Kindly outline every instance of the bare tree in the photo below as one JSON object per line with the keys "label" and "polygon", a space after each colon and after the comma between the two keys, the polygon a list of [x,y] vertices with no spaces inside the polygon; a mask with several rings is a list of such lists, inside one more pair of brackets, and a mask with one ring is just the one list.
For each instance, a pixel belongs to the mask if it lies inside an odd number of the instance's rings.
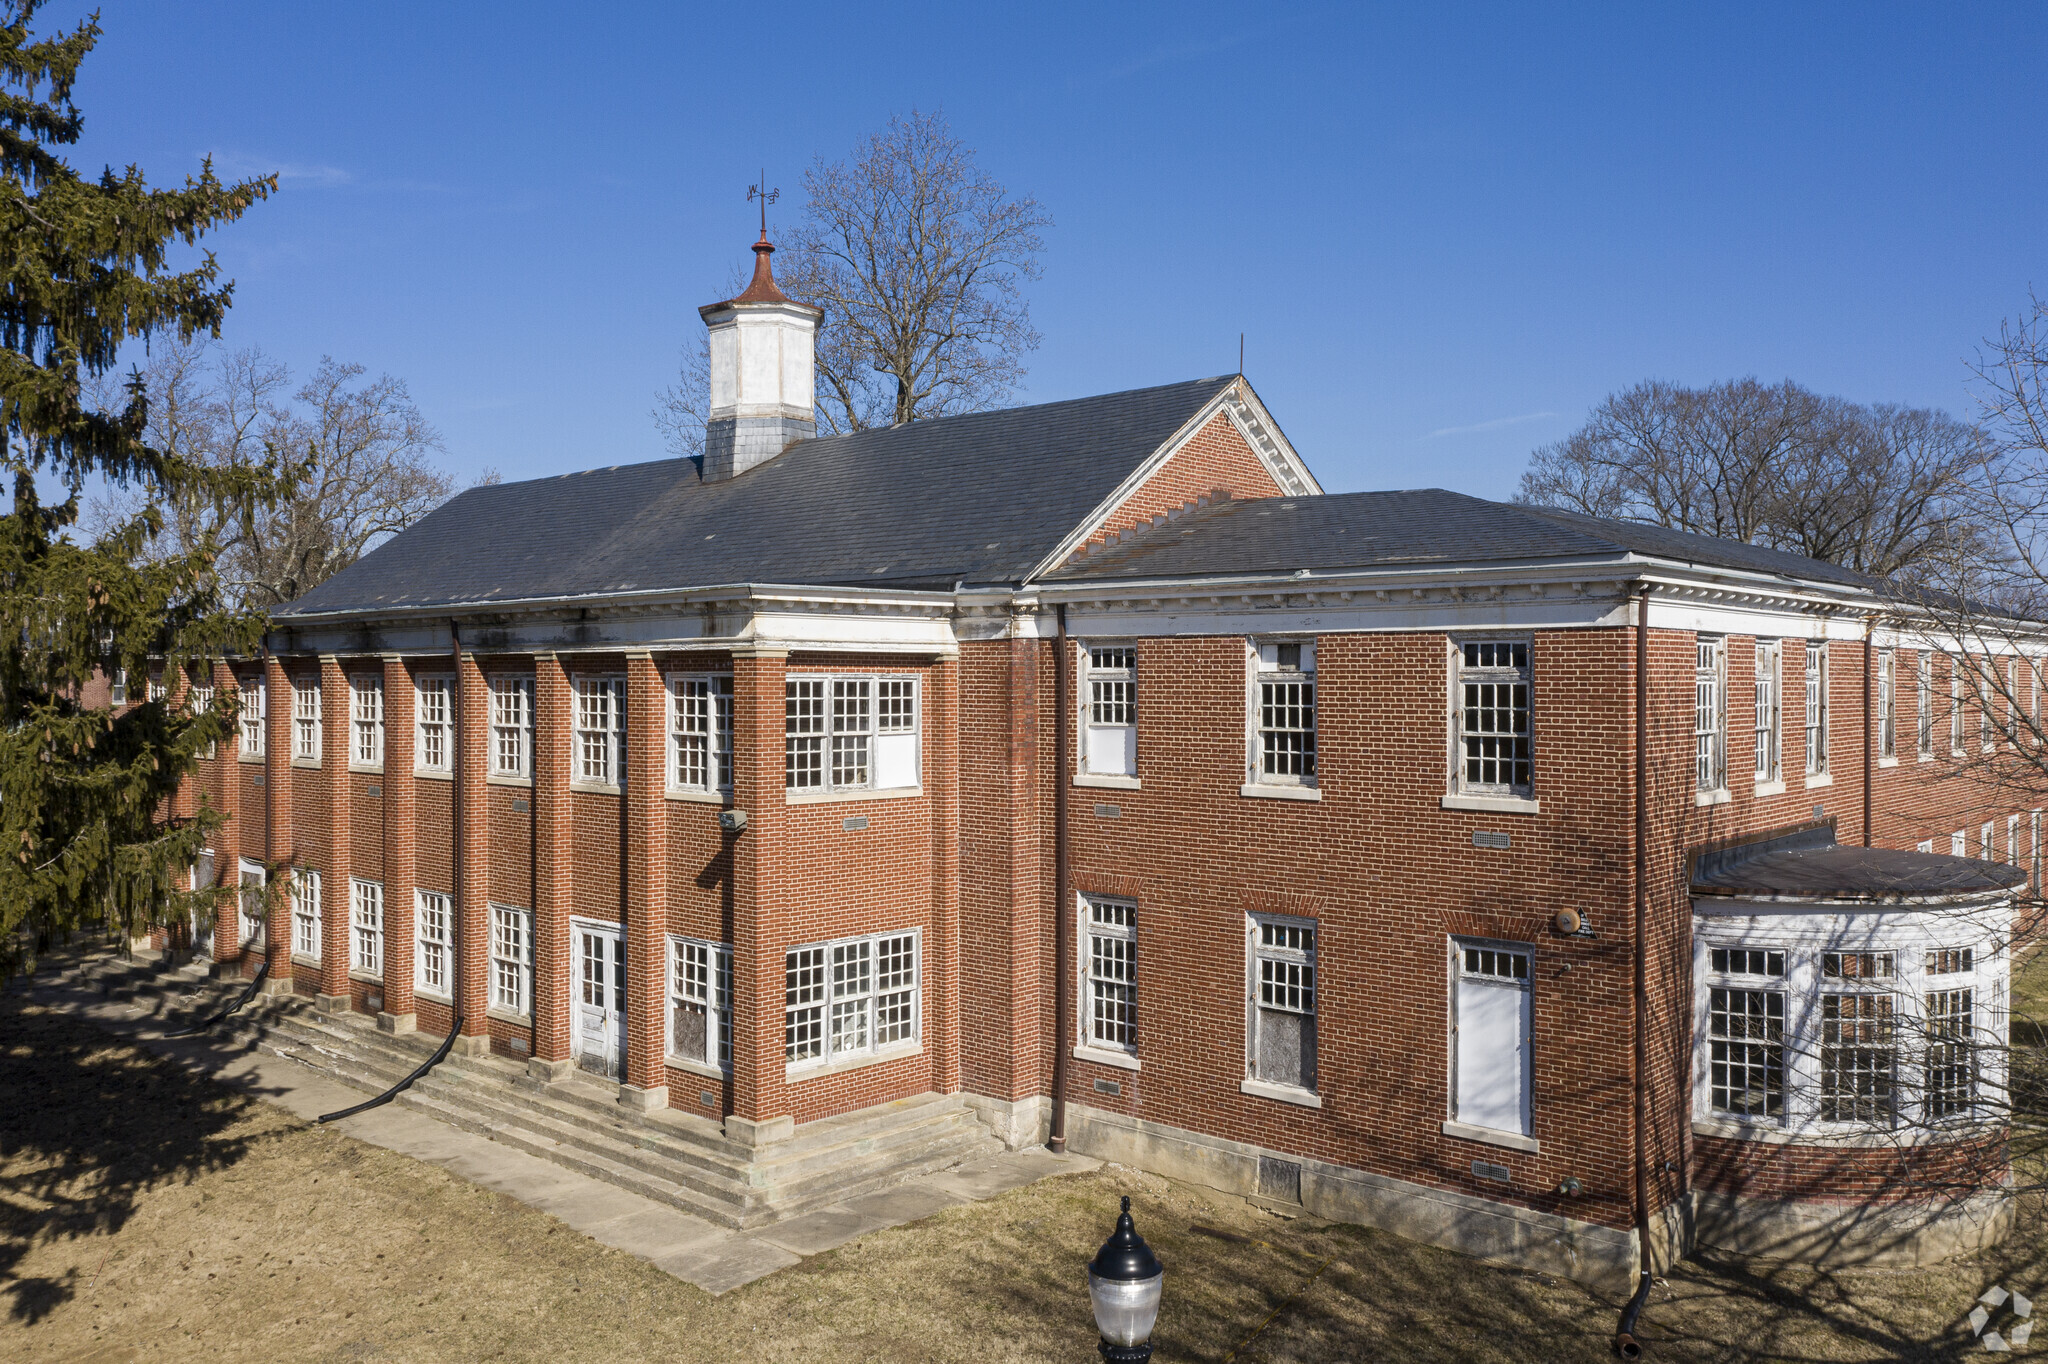
{"label": "bare tree", "polygon": [[1752,378],[1693,389],[1653,380],[1609,396],[1570,437],[1533,453],[1516,500],[1685,530],[1803,553],[1884,579],[1913,574],[1943,556],[1993,551],[1981,529],[1971,491],[1998,452],[1978,427],[1933,410],[1857,404],[1816,394],[1789,381],[1770,387]]}
{"label": "bare tree", "polygon": [[709,362],[707,337],[701,334],[685,344],[676,382],[659,394],[652,416],[670,451],[680,457],[698,458],[702,455],[706,428],[709,418]]}

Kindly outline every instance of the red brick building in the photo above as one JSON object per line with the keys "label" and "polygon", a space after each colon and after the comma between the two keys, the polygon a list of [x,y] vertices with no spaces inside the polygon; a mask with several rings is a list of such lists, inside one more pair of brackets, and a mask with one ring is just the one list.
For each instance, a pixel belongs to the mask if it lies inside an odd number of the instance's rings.
{"label": "red brick building", "polygon": [[[237,689],[245,718],[187,794],[230,813],[200,881],[293,877],[262,925],[223,913],[206,946],[227,969],[251,969],[259,929],[276,986],[397,1033],[460,1031],[459,1050],[524,1064],[537,1086],[599,1074],[629,1109],[683,1114],[764,1157],[808,1124],[927,1094],[957,1095],[1011,1145],[1043,1141],[1592,1280],[1631,1273],[1644,1220],[1659,1248],[1696,1237],[1766,1253],[1934,1256],[1999,1230],[1996,1149],[1930,1202],[1917,1175],[1977,1141],[1882,1138],[1924,1113],[1981,1119],[2002,1029],[2011,903],[2039,856],[2040,816],[1977,780],[1953,754],[2003,734],[1957,711],[1936,645],[1853,573],[1754,547],[1431,491],[1326,496],[1242,376],[813,439],[810,344],[819,314],[776,291],[764,249],[747,293],[703,310],[712,334],[712,418],[705,456],[470,490],[275,617],[266,655],[151,687]],[[1893,1015],[1922,1019],[1947,1052],[1906,1045]]]}

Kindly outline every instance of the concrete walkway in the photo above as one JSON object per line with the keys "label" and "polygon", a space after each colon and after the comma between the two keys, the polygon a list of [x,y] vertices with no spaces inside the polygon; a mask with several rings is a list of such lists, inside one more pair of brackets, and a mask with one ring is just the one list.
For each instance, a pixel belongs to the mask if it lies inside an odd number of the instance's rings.
{"label": "concrete walkway", "polygon": [[[443,1123],[396,1103],[331,1124],[349,1136],[432,1164],[554,1216],[570,1227],[604,1244],[628,1252],[713,1294],[723,1293],[872,1232],[914,1221],[950,1206],[985,1199],[1048,1176],[1092,1171],[1100,1162],[1077,1156],[1055,1156],[1042,1148],[1000,1153],[754,1230],[732,1230]],[[157,1017],[126,1001],[112,1001],[68,973],[14,983],[29,999],[70,1012],[305,1120],[361,1102],[367,1096],[319,1074],[301,1062],[206,1038],[169,1038]]]}

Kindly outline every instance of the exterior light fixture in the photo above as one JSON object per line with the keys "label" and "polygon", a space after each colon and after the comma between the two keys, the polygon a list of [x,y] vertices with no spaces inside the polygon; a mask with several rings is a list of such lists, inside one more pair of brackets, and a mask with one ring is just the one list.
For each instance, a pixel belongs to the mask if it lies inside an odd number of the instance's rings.
{"label": "exterior light fixture", "polygon": [[1089,1293],[1101,1340],[1097,1350],[1111,1364],[1142,1364],[1153,1355],[1149,1341],[1160,1306],[1164,1267],[1135,1229],[1130,1213],[1130,1197],[1121,1199],[1121,1212],[1113,1232],[1089,1267]]}

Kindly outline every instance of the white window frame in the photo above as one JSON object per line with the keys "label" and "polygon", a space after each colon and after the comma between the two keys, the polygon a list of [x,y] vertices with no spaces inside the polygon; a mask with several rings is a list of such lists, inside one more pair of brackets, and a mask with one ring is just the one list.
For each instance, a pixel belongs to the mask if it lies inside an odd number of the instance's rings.
{"label": "white window frame", "polygon": [[[195,683],[190,686],[188,697],[190,712],[196,716],[211,710],[217,690],[212,684],[201,684]],[[217,757],[217,742],[209,742],[199,757],[211,761]]]}
{"label": "white window frame", "polygon": [[[795,945],[785,953],[785,1067],[790,1076],[883,1057],[913,1054],[922,1050],[922,953],[921,928],[903,929]],[[794,1055],[792,1018],[800,1011],[818,1013],[817,1054]],[[909,1009],[909,1037],[882,1042],[880,1016],[886,1000],[896,1000]],[[822,953],[822,991],[816,998],[799,998],[789,979],[792,969],[812,970],[807,954]],[[898,973],[885,991],[881,968],[885,945],[900,953],[901,940],[911,943],[908,982]],[[866,952],[865,988],[851,970]],[[852,1023],[841,1022],[858,1017],[861,1032],[855,1037]]]}
{"label": "white window frame", "polygon": [[[240,944],[246,946],[255,942],[261,933],[266,950],[268,946],[268,927],[267,872],[261,862],[247,858],[239,858],[236,888],[237,924]],[[250,891],[255,891],[256,914],[250,914]]]}
{"label": "white window frame", "polygon": [[1826,639],[1806,641],[1805,683],[1806,705],[1804,720],[1805,740],[1805,772],[1810,779],[1830,774],[1829,733],[1829,652]]}
{"label": "white window frame", "polygon": [[1929,760],[1934,756],[1933,687],[1932,652],[1922,649],[1916,655],[1916,696],[1917,756],[1920,761]]}
{"label": "white window frame", "polygon": [[1080,684],[1076,693],[1080,706],[1077,771],[1083,778],[1136,780],[1138,776],[1138,649],[1135,641],[1085,641],[1079,641]]}
{"label": "white window frame", "polygon": [[381,673],[352,674],[348,679],[350,698],[350,767],[359,770],[381,771],[384,763],[385,747],[384,678]]}
{"label": "white window frame", "polygon": [[1944,655],[1948,665],[1950,698],[1950,748],[1951,756],[1962,756],[1965,751],[1965,715],[1963,677],[1963,656],[1955,654]]}
{"label": "white window frame", "polygon": [[1898,759],[1896,690],[1896,658],[1894,649],[1886,648],[1879,653],[1879,735],[1878,760],[1882,763],[1896,763]]}
{"label": "white window frame", "polygon": [[350,916],[351,938],[349,959],[351,972],[382,980],[384,958],[384,888],[381,882],[350,878]]}
{"label": "white window frame", "polygon": [[238,677],[237,684],[241,700],[240,723],[240,756],[252,759],[262,759],[266,754],[267,702],[267,684],[262,678],[245,685]]}
{"label": "white window frame", "polygon": [[127,670],[123,668],[115,668],[109,680],[109,703],[111,707],[121,707],[127,704],[128,697]]}
{"label": "white window frame", "polygon": [[1760,787],[1772,786],[1783,789],[1782,738],[1783,641],[1779,639],[1757,639],[1755,649],[1755,782]]}
{"label": "white window frame", "polygon": [[[922,789],[922,679],[906,673],[800,673],[785,677],[785,791],[789,796],[830,795],[869,791],[917,791]],[[902,718],[906,687],[909,713],[907,726]],[[863,687],[866,699],[864,709],[858,701]],[[885,715],[884,687],[890,692]],[[894,775],[884,778],[885,764]]]}
{"label": "white window frame", "polygon": [[491,741],[489,776],[510,779],[530,779],[532,775],[534,708],[533,703],[534,679],[531,675],[495,674],[489,680]]}
{"label": "white window frame", "polygon": [[1958,857],[1968,857],[1968,836],[1966,830],[1957,830],[1950,835],[1950,855]]}
{"label": "white window frame", "polygon": [[[1321,926],[1316,919],[1254,913],[1247,915],[1246,1034],[1245,1079],[1252,1084],[1312,1096],[1319,1091],[1319,993],[1321,983],[1318,972]],[[1267,1011],[1287,1012],[1303,1017],[1307,1034],[1303,1065],[1308,1084],[1281,1080],[1260,1074],[1259,1061]],[[1267,943],[1268,936],[1290,936],[1294,942]]]}
{"label": "white window frame", "polygon": [[572,684],[572,785],[622,791],[626,780],[625,737],[627,695],[626,680],[622,674],[576,674]]}
{"label": "white window frame", "polygon": [[[1313,638],[1247,640],[1247,788],[1288,788],[1311,790],[1318,789],[1317,641]],[[1298,697],[1279,696],[1269,699],[1268,687],[1300,686]],[[1297,721],[1293,723],[1269,724],[1275,718]],[[1300,768],[1293,772],[1268,768]]]}
{"label": "white window frame", "polygon": [[1697,793],[1710,795],[1727,791],[1726,636],[1698,635],[1695,640],[1695,788]]}
{"label": "white window frame", "polygon": [[446,776],[453,774],[456,757],[454,751],[456,689],[455,678],[449,674],[424,674],[414,678],[414,720],[415,742],[414,769],[416,773]]}
{"label": "white window frame", "polygon": [[[1450,944],[1448,1017],[1450,1025],[1446,1103],[1450,1121],[1468,1129],[1496,1132],[1525,1141],[1533,1140],[1534,1074],[1534,1029],[1533,988],[1536,971],[1534,943],[1452,936]],[[1474,1120],[1482,1115],[1462,1113],[1459,1098],[1461,1084],[1460,1065],[1462,983],[1468,974],[1466,953],[1491,954],[1494,958],[1519,957],[1523,962],[1523,972],[1471,971],[1472,977],[1486,982],[1489,989],[1517,989],[1519,1002],[1518,1031],[1520,1059],[1518,1127],[1507,1128]]]}
{"label": "white window frame", "polygon": [[452,1003],[456,993],[454,905],[452,895],[415,888],[415,941],[414,988],[416,994],[429,999]]}
{"label": "white window frame", "polygon": [[1996,692],[1996,663],[1987,657],[1980,660],[1977,666],[1975,683],[1978,693],[1980,752],[1989,753],[1994,750],[1997,728],[1995,714]]}
{"label": "white window frame", "polygon": [[319,763],[322,755],[321,702],[321,686],[318,678],[306,679],[294,677],[289,679],[292,692],[293,716],[293,761]]}
{"label": "white window frame", "polygon": [[[1076,898],[1079,924],[1077,962],[1076,1054],[1085,1058],[1128,1064],[1138,1058],[1141,1035],[1139,956],[1137,938],[1138,903],[1130,898],[1082,894]],[[1120,1002],[1121,1020],[1104,1027],[1097,1015],[1105,1013],[1099,1004],[1114,1012]],[[1098,953],[1098,941],[1105,947]]]}
{"label": "white window frame", "polygon": [[530,1018],[533,993],[533,915],[530,909],[488,901],[490,978],[488,1009],[522,1018]]}
{"label": "white window frame", "polygon": [[168,696],[167,684],[161,674],[150,676],[146,683],[145,697],[147,702],[164,702]]}
{"label": "white window frame", "polygon": [[729,794],[732,789],[733,676],[729,673],[678,671],[667,674],[667,786],[670,791],[710,795]]}
{"label": "white window frame", "polygon": [[[668,1064],[700,1074],[716,1076],[730,1075],[732,1067],[732,950],[730,944],[678,935],[669,935],[667,1013],[663,1030]],[[705,1057],[694,1058],[675,1049],[677,1015],[686,1008],[701,1010],[705,1020]]]}
{"label": "white window frame", "polygon": [[[1452,791],[1466,795],[1533,799],[1533,642],[1528,636],[1488,635],[1451,638],[1452,696]],[[1474,719],[1506,710],[1511,726],[1518,718],[1522,729],[1490,730]],[[1507,780],[1486,780],[1489,769],[1497,777],[1505,770]],[[1506,706],[1499,704],[1501,687],[1507,689]],[[1505,756],[1489,748],[1505,744]],[[1508,651],[1508,662],[1499,661],[1499,651]],[[1479,689],[1478,696],[1467,692],[1467,687]]]}
{"label": "white window frame", "polygon": [[292,949],[295,957],[316,965],[320,963],[323,953],[323,940],[321,897],[321,873],[316,869],[297,865],[292,870],[290,889],[294,935]]}
{"label": "white window frame", "polygon": [[1995,820],[1984,820],[1980,827],[1979,836],[1979,860],[1996,862],[1995,833]]}

